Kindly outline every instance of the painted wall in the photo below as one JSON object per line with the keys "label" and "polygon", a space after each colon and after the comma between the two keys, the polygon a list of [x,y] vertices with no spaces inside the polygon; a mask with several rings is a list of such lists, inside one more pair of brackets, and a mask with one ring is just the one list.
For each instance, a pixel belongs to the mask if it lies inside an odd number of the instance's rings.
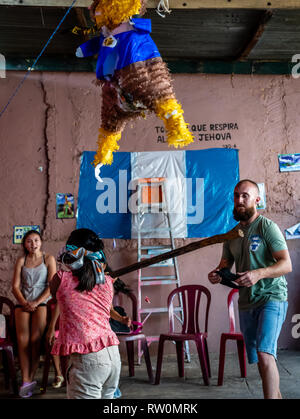
{"label": "painted wall", "polygon": [[[55,213],[55,203],[56,193],[72,193],[77,200],[81,153],[86,150],[95,150],[98,127],[100,123],[101,90],[93,85],[94,75],[89,73],[43,73],[33,72],[26,81],[0,120],[1,153],[0,158],[0,294],[12,298],[11,285],[14,263],[21,252],[20,245],[12,245],[13,225],[39,224],[44,233],[44,249],[55,255],[75,227],[75,220],[57,220]],[[240,178],[250,178],[260,183],[265,183],[267,198],[267,209],[262,213],[276,222],[282,230],[300,221],[300,211],[299,172],[289,173],[279,173],[277,154],[300,152],[300,123],[298,117],[300,98],[300,81],[286,76],[173,75],[177,98],[182,103],[186,120],[195,132],[195,142],[187,149],[196,150],[214,147],[231,147],[239,149]],[[212,304],[209,325],[209,351],[218,351],[220,333],[227,330],[226,300],[229,289],[222,286],[212,286],[207,279],[207,273],[218,264],[221,253],[221,244],[182,256],[178,259],[182,284],[202,284],[208,287],[212,293]],[[167,150],[161,121],[153,115],[128,125],[120,142],[120,151],[152,151]],[[289,297],[289,309],[286,322],[280,338],[279,346],[283,348],[300,348],[300,339],[292,338],[292,316],[300,311],[300,240],[293,240],[288,242],[293,264],[293,273],[288,275]],[[112,240],[104,240],[112,268],[116,269],[136,261],[136,241],[117,240],[115,249]],[[0,79],[0,109],[4,106],[23,76],[20,72],[8,72],[6,79]],[[149,336],[166,330],[166,316],[151,316],[144,329]],[[153,306],[164,305],[170,288],[162,287],[146,291]],[[137,274],[133,273],[121,278],[135,290]],[[218,124],[233,124],[231,128],[220,131]],[[177,240],[177,247],[186,244],[192,240]],[[156,343],[151,346],[152,354],[156,352]]]}

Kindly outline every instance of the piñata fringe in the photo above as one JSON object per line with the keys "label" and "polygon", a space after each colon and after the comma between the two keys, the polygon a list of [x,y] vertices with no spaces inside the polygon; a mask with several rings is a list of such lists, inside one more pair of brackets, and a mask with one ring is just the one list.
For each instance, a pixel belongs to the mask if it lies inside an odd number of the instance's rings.
{"label": "pi\u00f1ata fringe", "polygon": [[100,162],[104,165],[111,165],[113,160],[113,152],[119,149],[118,142],[121,137],[121,132],[115,132],[115,133],[107,131],[100,127],[99,131],[98,142],[97,140],[98,149],[93,162],[94,166],[97,166]]}
{"label": "pi\u00f1ata fringe", "polygon": [[167,137],[168,145],[181,148],[193,142],[193,137],[191,133],[188,129],[188,125],[184,120],[183,115],[183,111],[181,105],[174,99],[169,99],[168,101],[157,102],[156,113],[159,118],[163,120],[167,133]]}

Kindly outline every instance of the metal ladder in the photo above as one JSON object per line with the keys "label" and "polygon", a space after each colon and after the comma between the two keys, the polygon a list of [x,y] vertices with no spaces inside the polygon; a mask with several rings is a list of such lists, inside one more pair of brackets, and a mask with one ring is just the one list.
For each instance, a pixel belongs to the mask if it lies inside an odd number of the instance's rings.
{"label": "metal ladder", "polygon": [[[175,249],[175,245],[168,207],[166,191],[166,178],[144,178],[138,179],[137,186],[137,258],[139,262],[146,258],[150,258],[159,254]],[[142,295],[144,287],[154,286],[159,287],[165,285],[174,285],[174,287],[180,287],[180,279],[177,258],[173,258],[158,264],[152,265],[146,269],[151,269],[151,275],[143,276],[142,269],[138,270],[138,321],[144,324],[152,314],[168,313],[167,306],[162,307],[148,308],[143,305],[144,299]],[[145,244],[145,235],[150,234],[150,238],[156,237],[160,232],[164,238],[168,238],[170,244],[152,245]],[[183,307],[181,297],[175,310],[175,317],[182,325],[183,321]],[[170,275],[156,275],[152,273],[155,268],[160,269],[164,267],[173,268],[174,273]],[[189,342],[185,341],[185,361],[190,362]],[[153,222],[150,229],[142,225],[146,217],[151,217]],[[159,335],[147,336],[148,345],[155,341],[159,341]],[[140,364],[142,355],[140,341],[138,344],[138,363]],[[162,227],[155,227],[155,219],[160,217]]]}

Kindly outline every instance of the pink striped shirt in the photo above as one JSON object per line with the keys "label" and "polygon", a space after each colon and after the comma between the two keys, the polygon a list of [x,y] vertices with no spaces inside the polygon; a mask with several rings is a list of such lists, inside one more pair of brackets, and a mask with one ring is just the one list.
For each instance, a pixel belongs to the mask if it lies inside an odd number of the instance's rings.
{"label": "pink striped shirt", "polygon": [[61,280],[56,295],[60,310],[59,327],[59,334],[52,348],[52,354],[59,355],[68,355],[75,352],[81,354],[100,351],[103,348],[119,344],[119,340],[115,334],[111,329],[109,322],[110,316],[110,310],[114,293],[113,288],[113,281],[111,277],[107,275],[105,284],[95,286],[92,291],[88,291],[80,292],[75,290],[78,284],[78,279],[69,272],[59,271],[57,274]]}

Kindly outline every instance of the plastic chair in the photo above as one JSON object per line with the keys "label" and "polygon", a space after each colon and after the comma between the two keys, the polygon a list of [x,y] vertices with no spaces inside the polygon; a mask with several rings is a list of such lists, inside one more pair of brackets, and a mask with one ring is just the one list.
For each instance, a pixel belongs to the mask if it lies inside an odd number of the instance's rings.
{"label": "plastic chair", "polygon": [[[163,354],[164,344],[165,340],[175,341],[176,345],[177,358],[179,378],[184,376],[184,351],[183,347],[184,341],[189,340],[195,341],[198,353],[200,364],[205,385],[209,385],[209,377],[211,377],[210,364],[207,344],[208,320],[211,299],[211,295],[209,291],[206,287],[199,285],[187,285],[176,288],[172,291],[168,297],[169,329],[169,334],[160,334],[158,349],[157,366],[156,373],[155,384],[159,384],[160,380]],[[174,305],[173,303],[175,295],[182,299],[183,315],[183,321],[181,333],[174,332]],[[202,294],[206,296],[205,324],[203,333],[200,331],[199,322],[199,311]]]}
{"label": "plastic chair", "polygon": [[227,299],[227,303],[229,319],[229,332],[221,334],[220,345],[219,365],[218,378],[218,386],[221,386],[223,384],[224,370],[225,359],[226,341],[229,340],[235,340],[237,344],[237,348],[238,352],[240,368],[241,373],[241,377],[246,377],[246,352],[244,340],[243,335],[239,332],[236,331],[235,321],[234,306],[234,297],[237,292],[238,294],[238,289],[232,289],[229,294]]}
{"label": "plastic chair", "polygon": [[141,341],[141,346],[143,353],[147,369],[148,376],[151,383],[153,382],[153,374],[151,362],[147,340],[145,335],[142,331],[142,324],[137,321],[137,299],[133,293],[126,294],[130,298],[132,305],[132,317],[131,315],[132,323],[132,330],[128,333],[116,333],[120,342],[125,342],[127,351],[129,374],[130,377],[134,376],[134,341]]}
{"label": "plastic chair", "polygon": [[9,309],[9,314],[5,316],[5,321],[6,325],[5,332],[5,337],[0,337],[0,351],[3,351],[3,358],[2,356],[5,378],[5,388],[8,389],[10,380],[11,380],[13,392],[17,395],[18,393],[18,389],[16,369],[15,365],[14,350],[13,336],[14,332],[14,303],[9,299],[5,297],[0,296],[0,314],[4,313],[3,312],[3,306],[6,305]]}
{"label": "plastic chair", "polygon": [[[45,394],[47,389],[50,366],[51,362],[53,359],[51,353],[51,347],[45,338],[45,354],[44,367],[42,379],[41,386],[40,390],[42,394]],[[47,325],[46,330],[47,332],[51,319],[52,312],[56,304],[54,299],[50,299],[47,304]],[[61,367],[64,379],[66,380],[66,374],[68,363],[68,356],[60,356]],[[55,326],[56,334],[57,338],[59,331],[59,316]]]}

